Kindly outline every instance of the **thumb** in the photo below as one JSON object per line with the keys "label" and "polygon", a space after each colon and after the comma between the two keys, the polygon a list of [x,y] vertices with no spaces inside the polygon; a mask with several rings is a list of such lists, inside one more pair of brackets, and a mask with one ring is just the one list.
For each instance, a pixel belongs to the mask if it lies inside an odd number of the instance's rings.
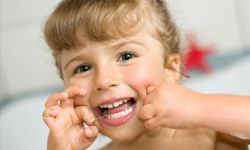
{"label": "thumb", "polygon": [[82,137],[80,141],[79,141],[81,144],[82,149],[86,149],[88,147],[95,141],[97,137],[99,132],[97,127],[95,125],[91,125],[85,128],[83,128],[81,133]]}
{"label": "thumb", "polygon": [[92,139],[94,140],[97,136],[99,132],[97,127],[95,125],[91,125],[85,128],[84,129],[84,134],[87,138]]}

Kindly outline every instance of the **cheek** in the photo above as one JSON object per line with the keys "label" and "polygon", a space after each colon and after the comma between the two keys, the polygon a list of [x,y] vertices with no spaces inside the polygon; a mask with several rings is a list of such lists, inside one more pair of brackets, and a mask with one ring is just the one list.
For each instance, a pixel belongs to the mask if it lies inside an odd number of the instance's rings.
{"label": "cheek", "polygon": [[88,90],[89,88],[88,84],[86,84],[86,82],[80,79],[72,79],[67,82],[65,82],[65,86],[66,88],[71,87],[78,87]]}
{"label": "cheek", "polygon": [[140,96],[144,97],[146,94],[146,89],[151,86],[155,86],[154,87],[158,86],[164,82],[165,81],[164,74],[163,70],[159,69],[159,66],[158,68],[153,65],[152,66],[146,65],[142,65],[144,66],[139,67],[134,70],[132,70],[129,72],[127,72],[126,77],[127,83],[129,83],[132,88],[140,93]]}

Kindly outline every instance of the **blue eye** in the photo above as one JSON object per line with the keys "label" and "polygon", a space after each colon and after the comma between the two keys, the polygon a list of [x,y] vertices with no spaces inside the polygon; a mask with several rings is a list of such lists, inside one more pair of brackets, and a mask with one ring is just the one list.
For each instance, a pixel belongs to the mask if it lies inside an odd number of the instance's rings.
{"label": "blue eye", "polygon": [[132,53],[134,52],[124,52],[120,54],[119,61],[127,61],[135,57],[136,56]]}
{"label": "blue eye", "polygon": [[89,65],[80,65],[80,66],[76,68],[75,73],[81,73],[89,71],[92,67]]}

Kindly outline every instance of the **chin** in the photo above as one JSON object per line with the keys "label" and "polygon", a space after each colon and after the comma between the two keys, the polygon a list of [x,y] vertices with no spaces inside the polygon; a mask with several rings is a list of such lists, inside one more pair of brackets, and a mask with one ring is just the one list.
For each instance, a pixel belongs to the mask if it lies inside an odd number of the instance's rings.
{"label": "chin", "polygon": [[136,117],[129,120],[131,121],[121,126],[112,127],[103,125],[100,131],[103,134],[107,136],[113,140],[113,141],[118,142],[128,142],[136,140],[139,137],[143,134],[146,130],[142,122]]}

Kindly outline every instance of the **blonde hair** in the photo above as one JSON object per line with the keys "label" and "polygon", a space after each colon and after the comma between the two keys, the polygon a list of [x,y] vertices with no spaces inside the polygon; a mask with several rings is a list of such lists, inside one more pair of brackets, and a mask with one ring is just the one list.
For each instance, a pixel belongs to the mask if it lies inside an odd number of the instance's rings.
{"label": "blonde hair", "polygon": [[56,65],[60,68],[57,56],[62,50],[67,50],[84,46],[89,41],[103,42],[124,36],[131,35],[140,29],[144,24],[150,24],[150,26],[153,30],[156,36],[162,43],[164,47],[166,62],[169,55],[172,54],[179,53],[179,35],[175,25],[171,19],[169,12],[165,3],[163,0],[62,0],[52,14],[50,16],[46,22],[44,29],[45,40],[53,52],[56,61]]}

